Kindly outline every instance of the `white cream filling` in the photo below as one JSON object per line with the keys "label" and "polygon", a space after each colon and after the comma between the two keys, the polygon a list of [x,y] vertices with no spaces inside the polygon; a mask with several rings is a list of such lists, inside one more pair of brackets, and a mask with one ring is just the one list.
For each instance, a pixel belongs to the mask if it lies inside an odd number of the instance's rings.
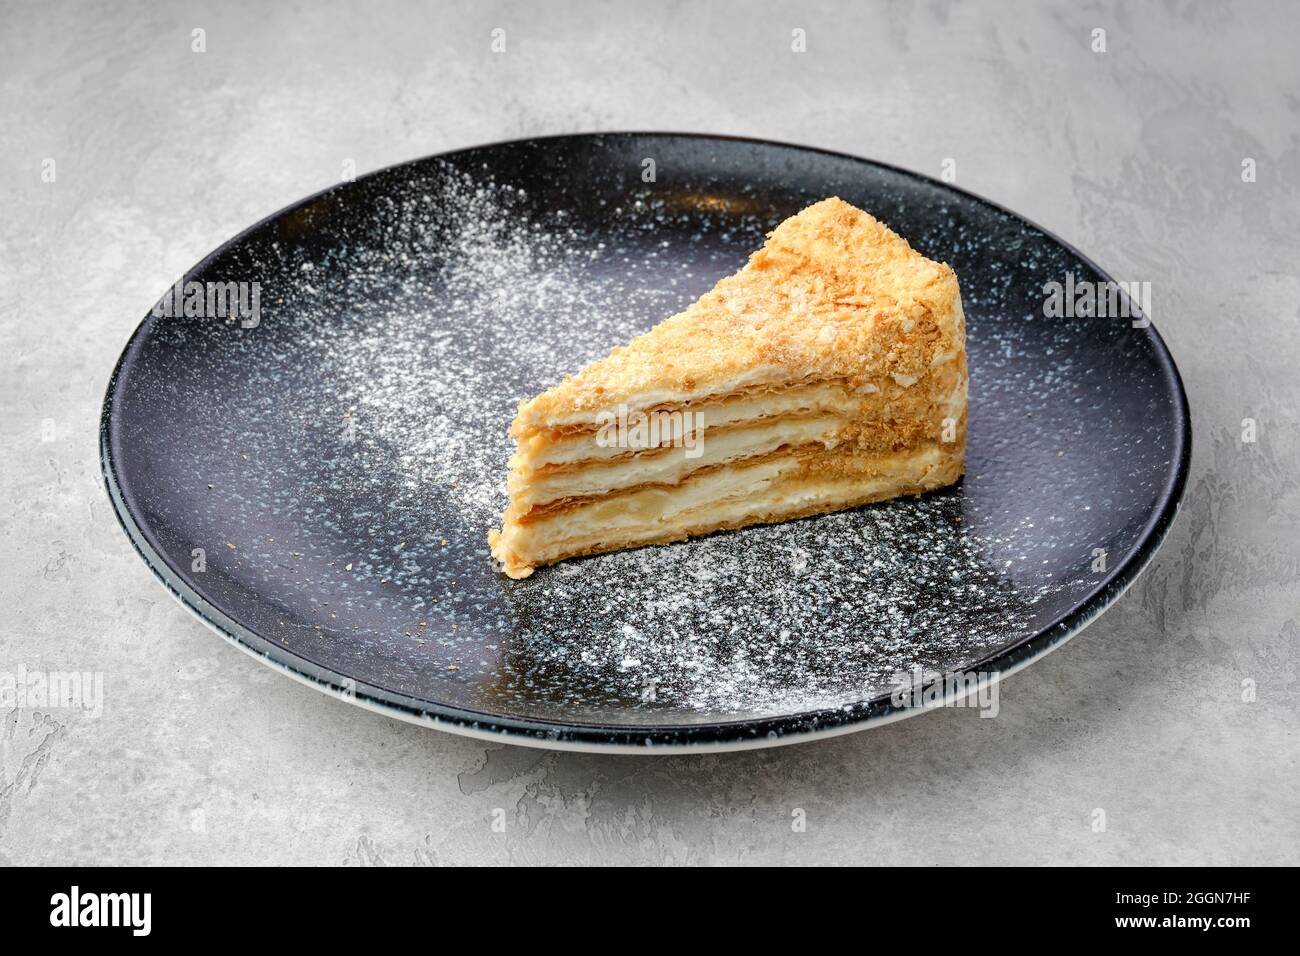
{"label": "white cream filling", "polygon": [[797,459],[786,457],[745,467],[722,470],[699,476],[673,488],[651,487],[605,499],[598,499],[567,511],[529,523],[524,528],[529,533],[546,537],[555,535],[563,539],[597,528],[608,531],[658,524],[679,514],[720,501],[752,495],[781,474],[798,466]]}
{"label": "white cream filling", "polygon": [[835,444],[835,436],[846,421],[836,415],[821,415],[802,419],[790,419],[727,429],[711,438],[706,428],[695,448],[658,449],[623,460],[583,468],[577,471],[550,476],[534,474],[530,477],[512,474],[509,489],[518,505],[525,508],[565,498],[600,495],[645,484],[677,485],[693,472],[737,460],[771,453],[784,445],[795,447],[817,441],[830,448]]}
{"label": "white cream filling", "polygon": [[[842,386],[834,384],[819,384],[805,387],[731,398],[667,411],[669,415],[687,416],[676,429],[665,426],[659,429],[657,446],[672,445],[674,435],[690,435],[693,428],[703,428],[706,443],[708,431],[748,421],[807,412],[834,412],[850,418],[857,413],[861,401],[848,394]],[[604,435],[586,432],[562,438],[549,444],[539,441],[527,448],[511,463],[536,468],[551,464],[570,464],[582,461],[597,461],[617,458],[653,445],[628,446],[609,442],[614,433],[608,429]],[[622,421],[636,427],[633,411],[623,416]],[[538,449],[530,455],[529,448]],[[612,420],[620,421],[616,414]]]}
{"label": "white cream filling", "polygon": [[[674,406],[692,402],[698,402],[728,395],[757,385],[768,384],[780,385],[786,381],[786,370],[778,365],[755,366],[744,373],[719,383],[707,392],[665,388],[636,391],[636,407],[644,409],[670,405]],[[531,428],[562,428],[577,425],[592,425],[605,416],[616,416],[618,412],[618,403],[588,411],[575,411],[568,414],[541,419],[537,418],[526,423]]]}

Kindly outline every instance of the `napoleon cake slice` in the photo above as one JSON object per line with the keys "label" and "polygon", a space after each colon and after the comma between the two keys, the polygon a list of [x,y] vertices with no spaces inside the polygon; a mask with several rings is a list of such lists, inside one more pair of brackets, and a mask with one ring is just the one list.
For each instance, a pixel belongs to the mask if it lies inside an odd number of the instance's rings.
{"label": "napoleon cake slice", "polygon": [[837,198],[828,198],[783,221],[740,271],[722,280],[691,306],[519,407],[511,432],[518,446],[509,464],[509,501],[500,530],[489,532],[490,551],[510,577],[525,578],[537,567],[576,556],[681,540],[718,531],[824,513],[948,486],[963,474],[966,428],[967,374],[964,322],[957,279],[950,267],[928,260],[875,218]]}

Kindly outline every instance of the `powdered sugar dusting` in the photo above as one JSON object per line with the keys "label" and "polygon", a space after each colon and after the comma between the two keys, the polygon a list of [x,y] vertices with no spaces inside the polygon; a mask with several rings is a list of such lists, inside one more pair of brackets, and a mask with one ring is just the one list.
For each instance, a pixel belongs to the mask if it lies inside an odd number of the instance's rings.
{"label": "powdered sugar dusting", "polygon": [[[950,664],[1027,632],[1028,612],[1041,594],[1012,586],[988,557],[1000,547],[960,526],[966,498],[952,492],[834,515],[560,564],[522,583],[500,578],[490,566],[484,539],[506,505],[504,481],[511,444],[507,431],[516,400],[538,391],[684,305],[715,279],[737,267],[779,216],[713,222],[706,216],[677,222],[649,196],[609,209],[610,230],[600,237],[576,226],[562,209],[535,214],[519,189],[457,172],[395,212],[380,256],[350,250],[345,276],[380,301],[361,329],[325,325],[316,341],[323,376],[341,393],[354,396],[357,425],[372,443],[387,449],[400,497],[386,503],[389,516],[427,516],[438,529],[454,526],[468,567],[451,568],[458,599],[431,609],[447,625],[458,622],[457,604],[499,604],[502,656],[491,663],[494,695],[571,700],[608,717],[630,707],[656,716],[671,711],[734,715],[836,707],[887,688],[892,677],[914,665]],[[706,251],[687,260],[667,254],[683,243]],[[439,221],[420,224],[426,210],[438,210]],[[325,261],[313,269],[318,278],[332,269]]]}
{"label": "powdered sugar dusting", "polygon": [[[158,331],[160,347],[197,358],[148,366],[155,379],[136,382],[153,422],[137,441],[137,456],[179,459],[155,488],[136,485],[190,524],[177,547],[186,556],[193,540],[238,543],[204,582],[276,597],[258,604],[258,631],[299,655],[393,692],[470,711],[570,723],[677,727],[844,708],[886,692],[899,672],[966,667],[1053,624],[1096,586],[1099,550],[1115,565],[1138,537],[1168,460],[1161,436],[1128,418],[1090,412],[1116,386],[1094,347],[1098,335],[1131,349],[1119,331],[1066,321],[1047,327],[1032,309],[1042,281],[1076,260],[1023,225],[963,199],[935,207],[916,203],[905,178],[885,171],[862,197],[840,182],[807,192],[724,182],[709,161],[695,180],[634,186],[522,170],[508,180],[465,160],[427,163],[367,185],[344,206],[325,198],[311,207],[309,241],[296,241],[298,222],[248,247],[273,294],[257,334],[236,335],[178,323]],[[504,508],[510,425],[518,400],[533,395],[679,309],[741,265],[777,221],[833,191],[881,216],[922,251],[955,265],[969,323],[972,384],[968,475],[957,488],[846,512],[562,563],[515,582],[494,570],[485,539]]]}

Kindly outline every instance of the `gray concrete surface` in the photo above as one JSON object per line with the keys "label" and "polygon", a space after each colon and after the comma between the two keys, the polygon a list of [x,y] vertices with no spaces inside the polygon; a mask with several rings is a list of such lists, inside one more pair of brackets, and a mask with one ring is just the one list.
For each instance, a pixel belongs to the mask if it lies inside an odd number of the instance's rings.
{"label": "gray concrete surface", "polygon": [[[1,403],[0,672],[71,669],[103,673],[103,710],[0,706],[0,863],[1161,863],[1298,863],[1297,767],[1300,451],[1296,425],[1300,239],[1300,15],[1293,4],[794,4],[362,4],[5,4],[0,17],[0,399]],[[100,482],[95,436],[98,408],[115,357],[159,287],[249,223],[335,180],[349,157],[360,172],[438,151],[531,134],[628,127],[749,134],[845,150],[937,175],[945,158],[956,159],[958,184],[1024,213],[1082,248],[1118,278],[1152,282],[1155,320],[1182,368],[1194,410],[1196,449],[1184,510],[1155,565],[1121,602],[1073,643],[1005,683],[997,720],[954,709],[834,740],[764,752],[664,759],[557,754],[463,740],[363,712],[271,673],[209,633],[160,588],[118,529]],[[790,52],[792,29],[807,30],[807,53]],[[493,28],[506,30],[506,53],[489,50]],[[1258,441],[1242,443],[1242,419],[1257,421]],[[1093,28],[1106,29],[1106,53],[1091,50]],[[1256,160],[1256,182],[1242,182],[1242,159]],[[206,53],[192,52],[193,29],[206,30]],[[807,812],[804,833],[790,826],[796,807]]]}

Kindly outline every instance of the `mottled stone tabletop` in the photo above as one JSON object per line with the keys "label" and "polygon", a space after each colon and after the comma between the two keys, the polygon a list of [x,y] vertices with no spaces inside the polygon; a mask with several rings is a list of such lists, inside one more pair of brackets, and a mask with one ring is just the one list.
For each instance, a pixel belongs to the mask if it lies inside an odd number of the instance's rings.
{"label": "mottled stone tabletop", "polygon": [[[1300,350],[1300,14],[1292,4],[934,3],[908,4],[342,4],[42,4],[6,9],[0,29],[0,380],[3,498],[0,538],[0,675],[75,670],[102,675],[102,697],[92,709],[0,703],[0,863],[1293,863],[1300,861],[1297,623],[1300,607],[1300,442],[1296,423]],[[416,727],[354,708],[269,671],[211,633],[163,590],[120,532],[100,480],[96,418],[114,359],[167,278],[173,278],[245,226],[342,176],[457,147],[538,134],[622,128],[738,133],[831,148],[938,175],[1020,212],[1077,245],[1119,280],[1151,282],[1153,318],[1184,374],[1194,417],[1194,460],[1183,509],[1156,562],[1120,602],[1069,645],[1003,683],[997,719],[951,708],[853,735],[769,751],[664,757],[565,754],[483,743]]]}

